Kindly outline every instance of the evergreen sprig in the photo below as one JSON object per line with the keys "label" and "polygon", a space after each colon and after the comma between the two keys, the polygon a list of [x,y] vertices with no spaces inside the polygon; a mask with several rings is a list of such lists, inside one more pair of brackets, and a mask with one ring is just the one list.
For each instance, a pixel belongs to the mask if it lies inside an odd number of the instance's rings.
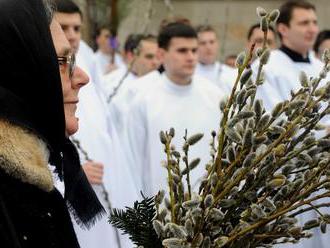
{"label": "evergreen sprig", "polygon": [[142,246],[145,248],[153,248],[162,247],[161,242],[156,233],[153,227],[152,223],[156,215],[156,210],[155,206],[154,197],[149,198],[142,195],[143,199],[141,202],[136,201],[133,208],[127,207],[126,206],[126,210],[121,210],[115,209],[110,213],[109,222],[111,224],[117,228],[123,231],[124,234],[128,234],[130,238],[135,245]]}

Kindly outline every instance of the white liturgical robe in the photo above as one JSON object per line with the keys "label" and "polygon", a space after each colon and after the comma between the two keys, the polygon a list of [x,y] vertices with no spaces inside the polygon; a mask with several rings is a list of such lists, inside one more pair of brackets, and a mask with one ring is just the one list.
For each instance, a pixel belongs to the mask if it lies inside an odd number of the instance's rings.
{"label": "white liturgical robe", "polygon": [[295,91],[301,87],[299,79],[300,72],[303,71],[307,74],[308,77],[317,77],[321,71],[323,66],[322,62],[313,56],[309,56],[310,60],[310,63],[302,62],[295,62],[286,54],[282,51],[278,49],[271,52],[270,58],[268,63],[264,66],[266,83],[270,84],[273,88],[277,90],[278,94],[282,100],[289,99],[291,90]]}
{"label": "white liturgical robe", "polygon": [[[108,103],[108,107],[110,115],[111,131],[115,130],[115,131],[119,137],[121,136],[127,113],[129,107],[136,95],[149,89],[153,84],[160,76],[160,73],[156,70],[138,78],[131,73],[128,76],[122,84],[115,95],[111,99]],[[119,69],[118,72],[110,77],[110,75],[105,77],[104,84],[109,84],[104,91],[107,92],[107,98],[113,92],[114,86],[119,84],[113,83],[121,79],[125,72],[122,69],[120,73]],[[111,81],[113,77],[115,80]]]}
{"label": "white liturgical robe", "polygon": [[[100,76],[101,76],[107,73],[107,70],[109,65],[111,61],[111,56],[107,54],[103,53],[99,50],[95,52],[95,62],[97,70],[100,74]],[[126,66],[120,54],[116,53],[115,56],[114,62],[118,69],[121,68],[125,68]]]}
{"label": "white liturgical robe", "polygon": [[[131,86],[131,82],[139,78],[134,74],[132,72],[128,72],[126,68],[120,68],[103,76],[102,79],[102,85],[103,91],[107,99],[108,99],[110,95],[114,95],[112,96],[118,95],[121,92],[125,91],[130,84]],[[114,93],[115,89],[116,90],[115,95]]]}
{"label": "white liturgical robe", "polygon": [[[126,171],[124,166],[115,165],[116,156],[119,156],[117,149],[113,146],[108,128],[108,119],[106,110],[106,106],[103,100],[97,93],[93,82],[91,82],[80,90],[79,95],[79,101],[77,111],[77,116],[79,119],[79,131],[72,137],[80,141],[80,145],[88,154],[93,161],[102,163],[104,166],[104,171],[103,182],[106,189],[109,194],[109,198],[113,207],[122,208],[130,201],[134,201],[137,197],[133,183],[130,184],[129,171]],[[108,215],[106,215],[89,230],[83,230],[79,227],[75,226],[76,233],[80,244],[82,248],[106,248],[110,247],[119,248],[133,247],[126,236],[119,236],[121,247],[117,241],[117,234],[115,230],[108,222]],[[93,188],[102,204],[108,213],[107,204],[104,199],[101,186],[93,185]],[[88,65],[84,59],[84,56],[77,56],[77,65],[88,73]],[[80,153],[81,163],[86,162],[83,155]],[[125,197],[130,199],[128,201]],[[94,79],[90,78],[91,81]]]}
{"label": "white liturgical robe", "polygon": [[235,81],[237,74],[237,70],[226,65],[218,62],[213,63],[215,64],[206,65],[199,63],[197,64],[195,74],[205,78],[212,82],[216,85],[221,89],[223,90],[224,94],[229,95],[231,91],[233,84]]}
{"label": "white liturgical robe", "polygon": [[217,130],[219,125],[220,117],[219,103],[223,96],[222,92],[212,83],[198,76],[193,77],[191,84],[183,86],[178,85],[169,80],[164,72],[153,84],[149,89],[137,95],[129,108],[126,126],[127,138],[126,147],[126,156],[133,174],[134,173],[138,189],[140,189],[147,195],[154,195],[161,189],[167,190],[167,174],[166,169],[161,166],[161,161],[165,159],[164,148],[159,139],[159,132],[162,130],[166,131],[173,127],[176,132],[173,143],[180,152],[183,144],[183,138],[186,128],[188,131],[188,136],[197,133],[204,133],[204,137],[201,141],[191,148],[189,158],[193,159],[197,157],[201,157],[201,163],[191,174],[191,184],[195,191],[199,180],[205,173],[205,165],[210,159],[209,142],[211,138],[210,134],[212,130]]}

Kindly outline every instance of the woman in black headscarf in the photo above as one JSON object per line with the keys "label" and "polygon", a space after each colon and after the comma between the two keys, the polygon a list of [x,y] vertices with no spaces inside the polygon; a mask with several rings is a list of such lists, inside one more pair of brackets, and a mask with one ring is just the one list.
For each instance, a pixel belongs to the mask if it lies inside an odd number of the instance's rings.
{"label": "woman in black headscarf", "polygon": [[[0,235],[0,247],[79,247],[67,209],[67,205],[78,223],[85,227],[90,227],[96,219],[103,213],[103,209],[89,184],[81,168],[77,152],[72,144],[65,135],[65,120],[63,104],[63,98],[58,64],[47,21],[46,9],[40,0],[0,0],[0,57],[2,61],[0,68]],[[64,200],[54,186],[52,176],[47,163],[56,167],[59,178],[64,179],[65,189]]]}

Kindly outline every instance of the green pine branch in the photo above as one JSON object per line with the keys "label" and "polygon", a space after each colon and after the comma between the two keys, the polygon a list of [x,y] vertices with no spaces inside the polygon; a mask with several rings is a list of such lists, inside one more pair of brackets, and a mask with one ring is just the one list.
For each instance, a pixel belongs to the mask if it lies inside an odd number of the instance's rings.
{"label": "green pine branch", "polygon": [[142,195],[143,199],[141,202],[136,201],[133,208],[127,207],[126,206],[126,210],[121,210],[115,209],[110,213],[109,222],[111,224],[117,228],[123,231],[124,234],[128,234],[133,243],[138,246],[142,246],[145,248],[162,248],[161,242],[156,233],[153,227],[152,222],[156,215],[156,210],[154,201],[154,197],[147,198]]}

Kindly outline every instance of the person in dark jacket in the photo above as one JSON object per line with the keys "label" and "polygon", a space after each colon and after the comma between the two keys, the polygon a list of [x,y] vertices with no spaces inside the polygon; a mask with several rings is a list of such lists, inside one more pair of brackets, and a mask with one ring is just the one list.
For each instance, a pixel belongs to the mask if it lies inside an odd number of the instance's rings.
{"label": "person in dark jacket", "polygon": [[[74,67],[74,58],[70,49],[57,49],[61,54],[56,55],[50,29],[51,18],[49,14],[49,8],[44,5],[41,0],[0,0],[0,57],[2,61],[0,68],[0,222],[0,247],[4,248],[29,247],[37,247],[72,248],[79,247],[71,222],[68,209],[81,226],[88,228],[102,215],[104,211],[81,168],[78,153],[68,138],[77,128],[77,121],[74,117],[76,98],[79,90],[88,80],[80,69]],[[54,168],[60,180],[64,180],[65,190],[64,197],[56,190],[50,168]],[[55,44],[59,37],[52,28]]]}

